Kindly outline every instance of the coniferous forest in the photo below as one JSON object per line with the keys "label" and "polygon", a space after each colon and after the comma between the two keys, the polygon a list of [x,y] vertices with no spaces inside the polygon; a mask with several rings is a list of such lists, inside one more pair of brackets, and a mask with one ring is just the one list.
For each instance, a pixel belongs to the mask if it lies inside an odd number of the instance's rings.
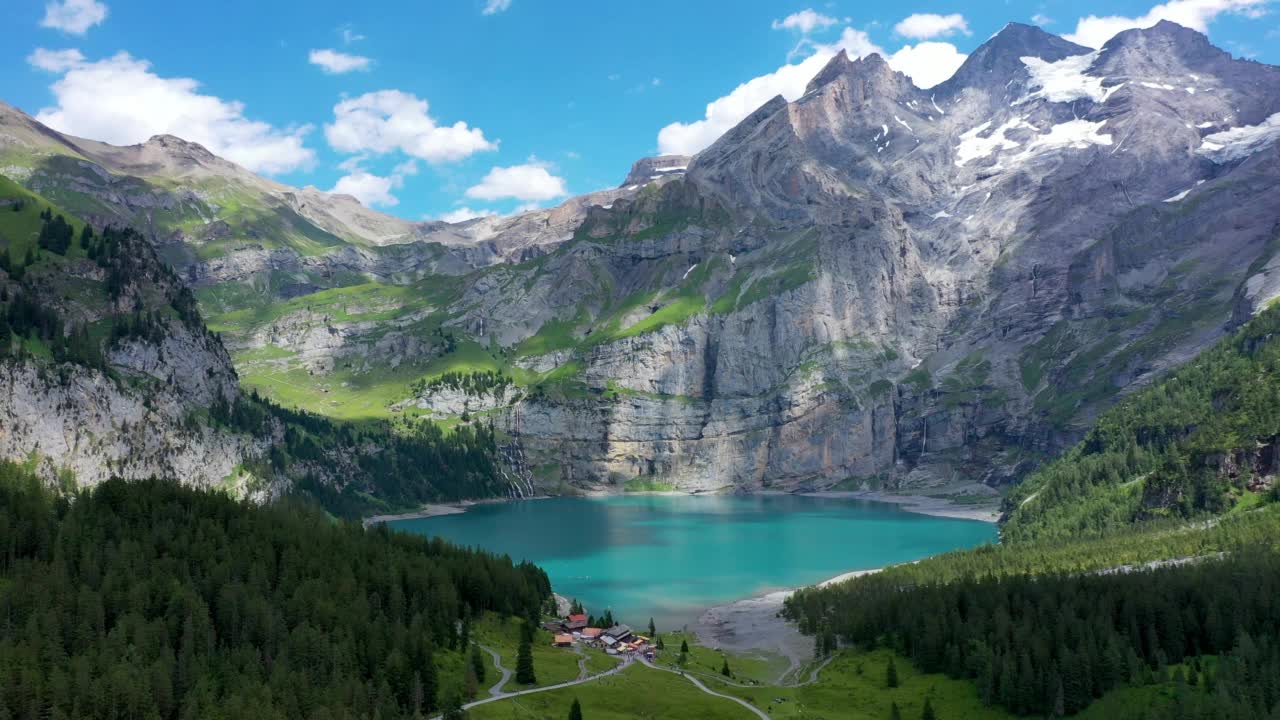
{"label": "coniferous forest", "polygon": [[837,585],[800,590],[788,600],[786,611],[825,653],[842,644],[890,648],[911,659],[922,670],[974,681],[984,702],[1024,716],[1074,715],[1111,690],[1176,680],[1179,690],[1166,706],[1149,708],[1150,717],[1205,718],[1280,718],[1280,555],[1275,544],[1280,525],[1274,482],[1280,422],[1275,395],[1280,385],[1280,308],[1271,308],[1195,360],[1104,414],[1082,442],[1009,493],[1000,546],[946,554]]}
{"label": "coniferous forest", "polygon": [[547,577],[538,567],[417,537],[333,522],[295,501],[259,507],[165,481],[109,482],[73,497],[55,496],[15,465],[0,465],[0,718],[393,718],[426,716],[462,684],[468,655],[457,634],[461,619],[486,611],[524,617],[536,614],[551,592]]}
{"label": "coniferous forest", "polygon": [[921,671],[942,673],[975,682],[983,700],[1023,715],[1058,717],[1077,713],[1107,692],[1124,685],[1143,685],[1168,678],[1177,664],[1189,691],[1178,706],[1192,718],[1266,718],[1280,703],[1280,643],[1276,643],[1276,628],[1280,626],[1280,555],[1265,551],[1181,566],[1099,574],[990,577],[904,587],[891,575],[867,577],[836,592],[808,591],[788,607],[794,615],[824,618],[823,630],[857,646],[886,646],[911,659]]}

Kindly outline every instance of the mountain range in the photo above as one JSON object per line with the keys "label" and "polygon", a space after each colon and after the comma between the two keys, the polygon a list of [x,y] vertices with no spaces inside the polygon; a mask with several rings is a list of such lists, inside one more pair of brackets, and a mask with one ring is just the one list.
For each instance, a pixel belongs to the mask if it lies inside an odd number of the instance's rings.
{"label": "mountain range", "polygon": [[[59,133],[0,103],[0,173],[13,182],[10,206],[26,192],[91,225],[136,228],[194,298],[215,337],[198,334],[202,359],[161,372],[181,408],[209,408],[216,398],[179,381],[187,377],[232,377],[275,403],[347,422],[493,428],[501,493],[640,489],[716,490],[885,489],[957,496],[990,495],[1081,438],[1095,418],[1118,399],[1190,359],[1279,296],[1280,68],[1233,58],[1187,27],[1163,23],[1120,33],[1096,52],[1030,26],[1011,23],[974,52],[950,81],[923,91],[877,56],[833,58],[795,102],[775,96],[695,157],[642,158],[619,187],[575,197],[555,208],[461,223],[412,222],[366,209],[353,198],[266,180],[174,136],[120,148]],[[38,413],[65,438],[62,446],[40,441],[40,452],[88,483],[112,414],[85,413],[102,402],[82,392],[39,404]],[[185,438],[193,458],[176,469],[195,484],[213,485],[278,442],[260,439],[228,456],[211,439]],[[13,376],[0,416],[20,419],[37,411],[24,397],[46,397],[31,368]],[[6,457],[26,458],[33,435],[9,428],[0,438]],[[179,426],[191,413],[177,410],[150,424]],[[160,456],[173,434],[157,433]]]}

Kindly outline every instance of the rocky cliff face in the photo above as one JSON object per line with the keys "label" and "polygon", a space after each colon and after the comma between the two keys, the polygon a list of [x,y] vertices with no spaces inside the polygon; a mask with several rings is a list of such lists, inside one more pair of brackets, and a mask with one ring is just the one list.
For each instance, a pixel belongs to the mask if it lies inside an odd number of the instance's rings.
{"label": "rocky cliff face", "polygon": [[[105,150],[78,140],[17,180],[73,188],[113,208],[190,207],[210,217],[194,229],[153,236],[194,287],[249,381],[322,411],[404,414],[497,426],[520,488],[615,487],[640,476],[691,490],[891,487],[919,490],[1011,481],[1074,438],[1100,409],[1196,352],[1277,295],[1280,209],[1272,197],[1280,172],[1280,69],[1231,58],[1185,27],[1163,24],[1120,34],[1096,52],[1024,25],[1011,24],[976,51],[948,83],[922,91],[878,57],[834,57],[795,103],[776,97],[695,157],[639,160],[622,186],[528,215],[445,224],[400,224],[304,190],[258,189],[280,223],[254,228],[221,218],[197,179],[159,193],[126,171],[157,148]],[[417,380],[477,371],[505,373],[513,385],[471,393]],[[215,160],[168,146],[164,165],[214,167]],[[104,169],[58,174],[68,161]]]}
{"label": "rocky cliff face", "polygon": [[692,158],[688,156],[678,155],[665,155],[639,159],[635,162],[621,186],[625,188],[629,186],[640,186],[669,177],[676,177],[685,173]]}
{"label": "rocky cliff face", "polygon": [[[922,92],[878,58],[834,58],[796,103],[772,100],[692,161],[678,193],[698,218],[689,227],[650,239],[615,205],[612,224],[587,218],[586,234],[601,236],[594,257],[618,283],[674,266],[656,287],[678,288],[677,269],[720,261],[700,290],[714,309],[629,338],[599,343],[530,367],[546,367],[575,358],[591,397],[570,402],[531,400],[509,414],[508,429],[549,458],[569,450],[574,482],[607,483],[650,474],[689,489],[890,485],[909,488],[1010,480],[1075,436],[1101,406],[1197,351],[1273,294],[1271,263],[1280,211],[1267,197],[1280,157],[1269,121],[1280,108],[1280,73],[1274,68],[1232,59],[1189,30],[1164,22],[1152,29],[1126,32],[1096,53],[1025,26],[1011,25],[975,54],[953,81]],[[505,308],[483,323],[502,342],[512,342]],[[779,272],[779,261],[803,267],[803,277]],[[737,281],[740,294],[729,309],[724,289]],[[657,318],[668,308],[661,294],[648,311]],[[708,222],[707,206],[717,207],[727,219]],[[615,235],[591,232],[599,223],[623,230]],[[796,282],[769,286],[779,273]],[[569,268],[551,277],[582,276]]]}
{"label": "rocky cliff face", "polygon": [[[0,268],[0,459],[33,463],[44,477],[90,486],[112,477],[136,478],[165,477],[204,487],[218,485],[242,494],[273,493],[273,482],[248,483],[243,466],[260,460],[278,438],[236,432],[208,420],[211,407],[237,402],[241,395],[236,374],[225,348],[200,322],[190,295],[140,235],[115,231],[101,236],[85,235],[65,248],[42,242],[38,254],[23,251],[30,241],[18,234],[24,214],[33,218],[46,207],[39,196],[21,196],[21,208],[0,219],[0,241],[6,262]],[[46,221],[40,235],[44,237],[52,223]]]}
{"label": "rocky cliff face", "polygon": [[[0,458],[18,462],[35,461],[44,477],[68,477],[81,486],[92,486],[112,477],[139,479],[163,477],[202,487],[221,486],[238,494],[253,495],[272,492],[269,485],[246,485],[248,474],[241,475],[241,464],[264,457],[271,444],[270,439],[228,432],[206,423],[192,422],[192,414],[202,407],[176,383],[150,383],[142,393],[97,370],[63,368],[55,372],[30,361],[0,361],[0,419]],[[153,357],[145,361],[155,370],[154,348],[138,348],[120,353],[121,359],[134,360],[133,352]]]}

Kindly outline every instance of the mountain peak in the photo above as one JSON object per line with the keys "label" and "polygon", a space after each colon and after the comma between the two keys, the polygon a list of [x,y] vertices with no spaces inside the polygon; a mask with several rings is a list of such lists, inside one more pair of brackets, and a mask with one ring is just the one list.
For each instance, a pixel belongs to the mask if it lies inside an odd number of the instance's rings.
{"label": "mountain peak", "polygon": [[841,49],[831,59],[814,77],[806,87],[806,95],[840,78],[846,76],[857,77],[872,83],[898,84],[900,74],[893,70],[879,53],[871,53],[852,61],[845,50]]}
{"label": "mountain peak", "polygon": [[1004,87],[1012,78],[1021,76],[1025,67],[1021,57],[1036,57],[1051,63],[1072,56],[1092,52],[1089,48],[1075,44],[1035,26],[1015,22],[1011,22],[985,42],[970,55],[951,79],[939,86],[938,92],[943,95],[969,87]]}
{"label": "mountain peak", "polygon": [[1180,73],[1184,70],[1205,67],[1216,62],[1230,61],[1230,54],[1214,47],[1203,33],[1167,20],[1162,20],[1151,27],[1131,29],[1118,33],[1103,46],[1098,63],[1099,71],[1109,75],[1124,76],[1161,76]]}
{"label": "mountain peak", "polygon": [[1168,20],[1161,20],[1150,27],[1129,29],[1116,34],[1103,46],[1103,50],[1124,47],[1158,45],[1162,44],[1187,49],[1212,48],[1208,38],[1203,33]]}
{"label": "mountain peak", "polygon": [[215,157],[213,153],[202,145],[170,134],[159,134],[151,137],[142,144],[142,146],[160,148],[172,152],[177,152],[188,154]]}

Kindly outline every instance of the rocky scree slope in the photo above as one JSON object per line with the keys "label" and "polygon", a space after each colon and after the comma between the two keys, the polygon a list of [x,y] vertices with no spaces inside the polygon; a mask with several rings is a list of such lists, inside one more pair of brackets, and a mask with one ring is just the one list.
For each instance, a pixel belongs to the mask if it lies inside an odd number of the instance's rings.
{"label": "rocky scree slope", "polygon": [[[1167,22],[1118,35],[1096,52],[1031,27],[1012,23],[976,51],[950,81],[922,91],[878,57],[835,56],[794,103],[775,97],[694,158],[643,160],[620,189],[576,199],[547,215],[472,221],[461,226],[412,226],[388,242],[344,236],[334,250],[278,249],[277,231],[230,219],[197,221],[175,241],[153,234],[228,340],[245,379],[282,401],[333,414],[426,416],[449,425],[495,425],[520,490],[667,485],[688,490],[894,487],[924,492],[978,492],[1016,478],[1076,439],[1103,407],[1192,356],[1280,293],[1275,261],[1280,209],[1271,196],[1280,172],[1280,70],[1218,51],[1199,33]],[[50,172],[48,155],[20,182],[63,190],[70,182]]]}

